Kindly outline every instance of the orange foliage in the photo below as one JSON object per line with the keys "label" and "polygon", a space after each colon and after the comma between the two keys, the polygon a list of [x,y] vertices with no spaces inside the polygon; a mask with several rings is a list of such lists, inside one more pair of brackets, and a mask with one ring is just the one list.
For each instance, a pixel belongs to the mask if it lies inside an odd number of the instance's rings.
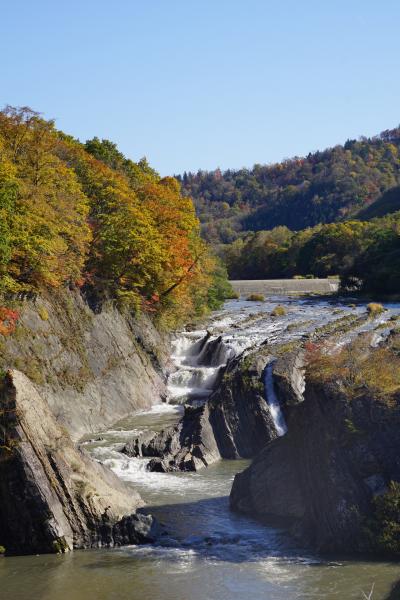
{"label": "orange foliage", "polygon": [[0,335],[6,336],[11,334],[16,328],[16,324],[19,318],[19,313],[0,305]]}

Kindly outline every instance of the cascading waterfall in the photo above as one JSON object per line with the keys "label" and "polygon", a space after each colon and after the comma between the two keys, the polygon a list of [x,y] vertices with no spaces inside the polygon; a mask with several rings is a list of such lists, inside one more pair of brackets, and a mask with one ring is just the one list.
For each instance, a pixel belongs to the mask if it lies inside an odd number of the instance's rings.
{"label": "cascading waterfall", "polygon": [[[371,589],[371,581],[375,581],[375,597],[385,598],[391,583],[398,578],[398,566],[394,563],[330,563],[299,549],[280,531],[229,511],[227,498],[231,489],[233,476],[247,465],[247,461],[222,461],[196,473],[161,473],[147,471],[148,457],[130,457],[119,452],[121,445],[144,433],[158,431],[176,423],[182,414],[184,402],[194,403],[192,392],[202,390],[206,396],[215,387],[219,369],[231,357],[259,344],[300,340],[314,329],[346,315],[363,315],[365,306],[333,305],[323,299],[287,299],[287,314],[273,319],[270,314],[278,299],[260,304],[236,300],[228,302],[222,312],[213,315],[208,330],[183,332],[174,339],[172,357],[175,368],[168,381],[171,404],[163,403],[128,418],[85,446],[98,461],[111,467],[121,478],[134,485],[151,508],[152,513],[167,526],[167,534],[157,545],[129,547],[105,553],[102,560],[97,552],[78,553],[67,560],[45,556],[38,570],[39,557],[31,557],[36,570],[26,568],[25,557],[16,576],[16,564],[10,558],[0,562],[2,592],[4,588],[4,569],[8,565],[9,598],[24,600],[41,578],[44,591],[48,587],[48,594],[39,598],[53,599],[55,583],[58,596],[87,599],[96,583],[102,587],[109,585],[107,598],[117,593],[120,600],[152,600],[162,598],[170,600],[177,598],[235,600],[248,596],[255,600],[293,600],[301,597],[310,600],[360,599],[360,588]],[[272,361],[264,370],[266,399],[279,436],[287,430],[274,388]],[[390,318],[400,314],[400,305],[395,305],[382,316],[391,328]],[[24,578],[27,583],[22,595],[15,594],[15,588]],[[375,327],[380,321],[370,319],[363,327]],[[60,573],[69,586],[60,586]],[[379,327],[376,334],[386,333],[386,328]],[[207,399],[196,397],[199,403]],[[174,401],[174,393],[181,397]],[[91,572],[95,581],[88,579]]]}
{"label": "cascading waterfall", "polygon": [[280,403],[277,397],[274,386],[273,373],[273,369],[274,359],[267,366],[265,372],[265,382],[266,400],[268,404],[270,411],[278,436],[284,435],[287,431],[287,427],[285,419],[283,413],[281,409]]}
{"label": "cascading waterfall", "polygon": [[211,332],[197,331],[195,332],[184,332],[173,342],[174,350],[172,358],[177,370],[170,374],[168,381],[168,399],[171,404],[176,403],[181,404],[187,402],[192,404],[203,403],[213,391],[221,369],[225,366],[227,362],[235,353],[233,349],[225,344],[221,337],[212,336]]}

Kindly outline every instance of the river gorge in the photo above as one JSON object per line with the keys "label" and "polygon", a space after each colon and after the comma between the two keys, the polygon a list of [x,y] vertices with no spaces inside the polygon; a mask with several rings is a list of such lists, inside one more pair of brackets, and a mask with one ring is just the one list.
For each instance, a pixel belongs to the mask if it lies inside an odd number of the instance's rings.
{"label": "river gorge", "polygon": [[[281,295],[269,296],[265,302],[251,302],[243,299],[227,301],[223,309],[215,313],[198,329],[192,327],[177,334],[172,341],[171,360],[164,402],[139,410],[110,426],[86,435],[79,441],[95,460],[107,466],[141,496],[146,504],[141,510],[154,516],[161,525],[161,534],[155,544],[133,545],[109,549],[84,550],[66,554],[8,557],[0,560],[1,598],[19,600],[149,600],[241,600],[247,596],[255,600],[360,600],[374,588],[373,600],[384,600],[400,576],[398,564],[388,561],[349,557],[339,553],[329,556],[311,550],[279,525],[253,519],[252,515],[230,510],[229,497],[235,475],[249,466],[258,449],[247,456],[241,447],[246,434],[239,430],[228,439],[235,451],[226,451],[226,441],[217,440],[216,447],[200,455],[193,451],[181,458],[180,469],[175,455],[168,464],[143,449],[151,438],[168,428],[175,428],[185,412],[201,409],[208,400],[211,412],[215,407],[212,403],[226,366],[251,351],[272,348],[267,364],[262,369],[264,389],[262,410],[273,439],[286,437],[290,429],[274,385],[274,370],[282,349],[306,339],[316,331],[333,331],[336,322],[352,326],[338,331],[335,343],[340,346],[355,336],[372,330],[372,344],[378,345],[390,332],[393,323],[400,314],[400,304],[387,304],[385,312],[373,319],[367,319],[366,304],[352,300],[314,296]],[[222,458],[230,452],[236,453],[236,460]],[[271,315],[277,306],[283,307],[282,314]],[[136,439],[134,453],[125,450]],[[149,470],[150,461],[156,461],[154,469]],[[300,381],[298,395],[304,391]]]}

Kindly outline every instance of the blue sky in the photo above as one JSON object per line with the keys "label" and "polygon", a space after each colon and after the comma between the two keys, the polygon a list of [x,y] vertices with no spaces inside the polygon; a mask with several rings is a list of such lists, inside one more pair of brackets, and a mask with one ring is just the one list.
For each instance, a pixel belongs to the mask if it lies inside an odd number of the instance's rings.
{"label": "blue sky", "polygon": [[396,0],[245,0],[119,0],[19,1],[0,3],[0,104],[27,105],[56,120],[58,127],[84,141],[95,135],[115,141],[124,153],[135,160],[145,155],[162,175],[200,169],[249,167],[256,163],[266,163],[324,148],[360,135],[371,135],[400,124],[400,2]]}

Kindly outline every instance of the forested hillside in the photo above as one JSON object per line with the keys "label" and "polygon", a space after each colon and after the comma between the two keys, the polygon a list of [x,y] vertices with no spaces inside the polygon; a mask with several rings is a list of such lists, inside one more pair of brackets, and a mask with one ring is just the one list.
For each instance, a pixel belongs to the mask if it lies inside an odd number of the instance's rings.
{"label": "forested hillside", "polygon": [[351,290],[385,294],[400,294],[400,211],[386,216],[366,221],[355,220],[321,225],[295,232],[281,225],[269,231],[251,232],[229,245],[223,246],[221,252],[226,262],[230,276],[234,279],[260,279],[315,276],[319,277],[340,276],[343,288]]}
{"label": "forested hillside", "polygon": [[57,130],[53,122],[45,120],[28,108],[7,108],[0,113],[0,292],[4,296],[30,292],[36,293],[66,286],[78,286],[99,302],[110,299],[133,310],[145,310],[153,313],[166,326],[172,326],[181,320],[217,307],[226,285],[224,273],[200,237],[200,229],[191,198],[181,196],[179,181],[171,177],[161,178],[143,159],[137,163],[125,158],[111,142],[95,138],[84,145],[71,137]]}
{"label": "forested hillside", "polygon": [[184,173],[181,178],[183,192],[193,197],[201,223],[204,238],[215,244],[232,242],[244,231],[268,230],[281,225],[296,231],[322,223],[329,223],[354,218],[358,213],[373,204],[384,192],[400,183],[400,128],[386,131],[375,137],[352,140],[324,151],[311,153],[305,157],[298,157],[271,165],[255,165],[252,169],[228,170],[222,173],[219,169],[210,172]]}

